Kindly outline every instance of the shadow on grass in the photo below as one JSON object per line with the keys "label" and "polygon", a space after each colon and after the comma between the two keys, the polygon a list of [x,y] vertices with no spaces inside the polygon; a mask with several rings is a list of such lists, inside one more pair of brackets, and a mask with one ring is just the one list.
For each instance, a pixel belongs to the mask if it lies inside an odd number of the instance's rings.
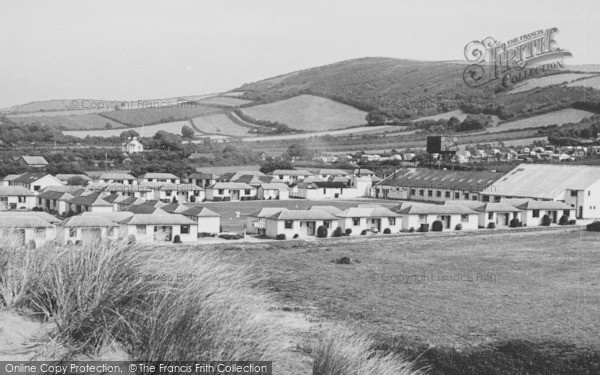
{"label": "shadow on grass", "polygon": [[429,374],[443,374],[447,375],[470,374],[476,375],[483,374],[600,374],[600,351],[589,348],[580,348],[570,344],[555,342],[545,342],[537,343],[521,340],[502,341],[469,349],[462,350],[446,347],[430,347],[424,344],[411,343],[405,340],[396,340],[393,344],[380,344],[377,349],[394,352],[402,355],[409,360],[414,360],[416,368],[429,366]]}

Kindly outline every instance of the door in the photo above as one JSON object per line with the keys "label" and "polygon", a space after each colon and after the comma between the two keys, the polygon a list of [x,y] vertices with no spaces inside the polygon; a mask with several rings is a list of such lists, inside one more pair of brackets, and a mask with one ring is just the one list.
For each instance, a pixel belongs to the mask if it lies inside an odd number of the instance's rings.
{"label": "door", "polygon": [[507,226],[510,224],[510,215],[509,213],[505,213],[504,216],[505,216],[504,225]]}
{"label": "door", "polygon": [[308,221],[306,222],[307,230],[307,235],[312,236],[316,235],[315,234],[316,221]]}
{"label": "door", "polygon": [[579,206],[578,209],[578,214],[577,218],[580,219],[582,218],[583,214],[583,206]]}

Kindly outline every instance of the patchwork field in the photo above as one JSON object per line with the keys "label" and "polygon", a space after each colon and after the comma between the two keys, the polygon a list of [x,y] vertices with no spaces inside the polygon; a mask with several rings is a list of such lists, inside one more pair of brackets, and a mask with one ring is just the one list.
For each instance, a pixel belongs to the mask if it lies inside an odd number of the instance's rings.
{"label": "patchwork field", "polygon": [[59,129],[79,130],[86,129],[105,129],[106,125],[110,124],[111,129],[125,128],[125,126],[110,119],[92,113],[92,114],[72,115],[28,116],[9,116],[9,119],[18,123],[25,124],[30,124],[37,121],[43,125]]}
{"label": "patchwork field", "polygon": [[570,73],[565,73],[563,74],[557,74],[539,78],[534,78],[523,81],[516,84],[508,93],[511,94],[530,90],[536,88],[540,88],[552,85],[560,84],[566,82],[568,83],[574,81],[573,80],[594,76],[590,74]]}
{"label": "patchwork field", "polygon": [[153,125],[138,127],[131,127],[118,129],[108,130],[73,131],[63,131],[63,134],[83,138],[87,136],[94,137],[104,137],[119,136],[124,130],[135,130],[142,137],[152,137],[157,131],[163,130],[172,133],[181,135],[181,130],[184,125],[190,125],[190,121],[178,121]]}
{"label": "patchwork field", "polygon": [[224,114],[215,114],[217,115],[212,115],[195,118],[192,121],[193,128],[200,133],[236,136],[242,136],[247,135],[249,129],[235,123]]}
{"label": "patchwork field", "polygon": [[295,129],[307,131],[324,131],[342,129],[366,124],[365,118],[367,113],[347,105],[336,102],[328,99],[310,95],[301,95],[289,99],[276,102],[242,109],[244,113],[258,120],[264,120],[283,123]]}
{"label": "patchwork field", "polygon": [[552,125],[562,125],[568,123],[576,123],[587,117],[595,115],[591,112],[576,109],[568,108],[562,110],[556,111],[519,120],[503,123],[495,127],[486,129],[487,131],[493,133],[511,130],[517,130],[547,126]]}
{"label": "patchwork field", "polygon": [[214,113],[221,111],[220,109],[200,106],[191,104],[183,104],[185,105],[162,108],[128,109],[101,113],[102,115],[117,122],[131,126],[138,126],[151,125],[159,123],[167,123],[182,120],[186,120],[203,115]]}
{"label": "patchwork field", "polygon": [[[430,374],[598,373],[600,369],[600,337],[596,328],[600,326],[600,256],[597,250],[600,243],[600,235],[583,231],[580,227],[547,231],[513,230],[442,234],[412,234],[375,238],[331,239],[323,241],[275,241],[262,244],[222,245],[233,263],[248,265],[259,275],[266,277],[266,285],[286,308],[306,314],[310,320],[322,324],[338,323],[376,336],[379,348],[416,360],[419,366],[432,366]],[[338,264],[332,261],[345,256],[355,260],[349,264]]]}
{"label": "patchwork field", "polygon": [[231,97],[221,96],[215,96],[205,99],[199,100],[199,104],[208,106],[213,105],[231,107],[237,107],[241,105],[247,104],[253,101]]}

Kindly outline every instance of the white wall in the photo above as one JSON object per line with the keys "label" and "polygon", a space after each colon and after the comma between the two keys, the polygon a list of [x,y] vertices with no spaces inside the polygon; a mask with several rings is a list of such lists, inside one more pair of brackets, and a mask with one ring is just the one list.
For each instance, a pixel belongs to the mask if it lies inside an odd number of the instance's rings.
{"label": "white wall", "polygon": [[[307,220],[310,221],[315,221],[315,228],[314,235],[308,235],[306,220],[293,220],[293,224],[291,229],[285,229],[285,220],[266,219],[266,230],[265,232],[267,237],[275,238],[279,234],[285,234],[287,239],[292,239],[295,234],[298,234],[298,238],[309,238],[316,237],[318,228],[323,225],[323,220]],[[328,230],[328,236],[329,238],[338,225],[338,219],[334,220],[331,220],[331,224]]]}
{"label": "white wall", "polygon": [[131,234],[136,237],[136,242],[145,243],[165,243],[169,242],[171,243],[174,241],[175,235],[180,235],[180,240],[183,242],[195,242],[197,239],[198,229],[198,225],[190,225],[190,234],[181,234],[181,227],[178,223],[177,225],[165,225],[172,227],[171,237],[171,241],[154,241],[154,227],[156,226],[160,227],[164,225],[145,225],[146,229],[146,234],[138,234],[136,225],[126,225],[126,232],[120,234],[127,238]]}

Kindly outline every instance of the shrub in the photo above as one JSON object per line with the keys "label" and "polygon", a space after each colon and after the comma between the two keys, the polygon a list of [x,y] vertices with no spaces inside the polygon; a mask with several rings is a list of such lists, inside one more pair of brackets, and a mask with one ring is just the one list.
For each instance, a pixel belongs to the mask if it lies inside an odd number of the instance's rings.
{"label": "shrub", "polygon": [[334,237],[339,237],[343,236],[342,228],[338,226],[334,231],[332,235]]}
{"label": "shrub", "polygon": [[514,218],[510,221],[509,226],[509,227],[514,228],[520,227],[521,226],[521,222],[516,218]]}
{"label": "shrub", "polygon": [[323,238],[327,237],[328,233],[327,228],[324,226],[319,226],[317,230],[317,237],[322,238]]}
{"label": "shrub", "polygon": [[213,233],[205,232],[199,232],[198,234],[198,238],[213,237],[214,235]]}
{"label": "shrub", "polygon": [[136,243],[136,239],[135,235],[129,235],[127,238],[127,243],[128,245],[132,245]]}
{"label": "shrub", "polygon": [[365,335],[360,335],[349,332],[345,329],[339,328],[321,337],[314,350],[313,375],[337,375],[360,374],[389,375],[416,375],[422,372],[413,369],[411,364],[403,360],[393,353],[383,354],[374,350],[375,343]]}
{"label": "shrub", "polygon": [[234,233],[221,233],[223,234],[219,234],[218,237],[221,238],[229,240],[235,240],[242,239],[244,236],[242,234]]}
{"label": "shrub", "polygon": [[409,230],[409,233],[411,233],[415,232],[415,228],[413,227],[412,226]]}
{"label": "shrub", "polygon": [[567,215],[563,215],[559,220],[559,225],[567,225],[569,221],[569,217]]}
{"label": "shrub", "polygon": [[361,235],[366,235],[367,234],[367,230],[366,229],[361,231]]}
{"label": "shrub", "polygon": [[551,220],[550,216],[546,214],[546,215],[543,216],[542,219],[541,225],[544,226],[550,226],[551,222]]}
{"label": "shrub", "polygon": [[275,236],[276,241],[277,240],[286,240],[286,235],[282,233]]}
{"label": "shrub", "polygon": [[420,226],[418,231],[421,232],[429,232],[429,224],[427,223],[422,223]]}
{"label": "shrub", "polygon": [[495,229],[496,226],[494,222],[489,222],[487,228],[490,229]]}
{"label": "shrub", "polygon": [[567,224],[570,225],[574,225],[576,224],[576,220],[574,219],[570,220],[569,220]]}
{"label": "shrub", "polygon": [[345,235],[347,236],[351,235],[352,231],[352,230],[351,228],[347,228],[345,231]]}
{"label": "shrub", "polygon": [[459,231],[463,229],[463,227],[461,223],[459,223],[455,226],[455,230],[458,230]]}
{"label": "shrub", "polygon": [[181,243],[180,235],[175,235],[174,238],[174,243],[179,243],[177,244]]}
{"label": "shrub", "polygon": [[439,220],[437,220],[433,222],[431,230],[434,231],[439,232],[443,231],[443,222]]}
{"label": "shrub", "polygon": [[293,235],[294,240],[295,239],[299,237],[299,233],[298,235],[297,233]]}
{"label": "shrub", "polygon": [[586,228],[587,231],[600,231],[600,221],[594,221],[594,222],[587,225]]}
{"label": "shrub", "polygon": [[391,234],[391,229],[389,228],[385,228],[383,232],[383,234]]}

